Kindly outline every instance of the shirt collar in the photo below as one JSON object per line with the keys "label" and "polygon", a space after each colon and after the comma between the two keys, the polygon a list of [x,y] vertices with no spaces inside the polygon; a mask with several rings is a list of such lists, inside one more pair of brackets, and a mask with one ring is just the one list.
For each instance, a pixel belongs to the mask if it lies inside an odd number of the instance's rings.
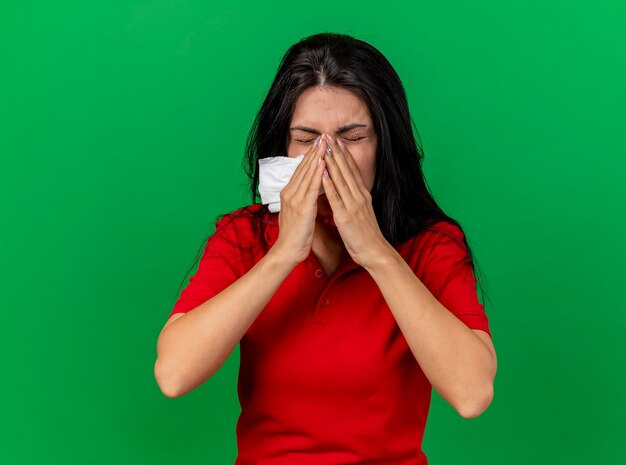
{"label": "shirt collar", "polygon": [[278,213],[269,213],[268,217],[266,221],[268,222],[264,230],[264,236],[269,246],[273,246],[276,241],[278,237],[279,230],[278,223]]}
{"label": "shirt collar", "polygon": [[[268,217],[266,226],[264,232],[264,236],[269,246],[273,246],[279,235],[278,212],[274,213],[270,213]],[[336,276],[340,274],[354,269],[361,268],[361,265],[357,264],[349,254],[345,261],[338,267],[333,276]],[[317,264],[317,260],[312,251],[308,258],[314,260]]]}

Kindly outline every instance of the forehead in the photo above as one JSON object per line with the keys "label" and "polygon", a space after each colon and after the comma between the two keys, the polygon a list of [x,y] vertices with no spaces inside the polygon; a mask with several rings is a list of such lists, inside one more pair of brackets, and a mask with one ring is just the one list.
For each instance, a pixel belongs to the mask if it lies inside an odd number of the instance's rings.
{"label": "forehead", "polygon": [[357,121],[367,123],[371,122],[368,109],[364,102],[355,94],[347,90],[336,87],[327,87],[322,89],[316,85],[307,89],[297,98],[292,118],[292,124],[301,124],[314,127],[327,126],[339,126]]}

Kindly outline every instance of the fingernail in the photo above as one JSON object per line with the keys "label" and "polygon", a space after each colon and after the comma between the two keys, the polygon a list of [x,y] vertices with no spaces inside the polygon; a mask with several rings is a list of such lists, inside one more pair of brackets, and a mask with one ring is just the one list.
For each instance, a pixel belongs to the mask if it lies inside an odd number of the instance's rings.
{"label": "fingernail", "polygon": [[321,143],[321,137],[319,137],[315,140],[314,145],[315,147],[319,147],[319,146]]}
{"label": "fingernail", "polygon": [[327,146],[326,150],[326,154],[327,156],[331,156],[333,155],[332,150],[333,149],[329,146]]}
{"label": "fingernail", "polygon": [[333,139],[330,135],[331,134],[326,134],[326,137],[328,141],[332,144],[334,144],[334,140]]}

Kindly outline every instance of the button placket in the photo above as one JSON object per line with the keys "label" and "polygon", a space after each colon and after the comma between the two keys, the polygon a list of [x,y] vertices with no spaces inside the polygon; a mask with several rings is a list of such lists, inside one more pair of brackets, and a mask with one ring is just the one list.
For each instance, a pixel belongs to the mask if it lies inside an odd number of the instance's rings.
{"label": "button placket", "polygon": [[318,323],[323,323],[326,317],[326,313],[329,311],[328,307],[331,303],[328,295],[337,281],[346,277],[344,275],[359,267],[354,262],[338,267],[332,276],[328,276],[322,265],[314,254],[312,252],[307,259],[311,265],[315,278],[321,280],[321,291],[312,317],[312,321]]}
{"label": "button placket", "polygon": [[312,322],[317,323],[323,323],[326,317],[326,314],[329,310],[330,299],[324,294],[328,292],[326,288],[319,297],[312,316]]}

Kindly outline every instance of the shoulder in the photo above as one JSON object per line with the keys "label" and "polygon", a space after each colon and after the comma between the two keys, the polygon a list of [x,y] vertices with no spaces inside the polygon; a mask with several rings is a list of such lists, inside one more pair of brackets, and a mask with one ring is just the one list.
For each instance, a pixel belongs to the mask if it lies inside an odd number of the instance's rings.
{"label": "shoulder", "polygon": [[464,233],[460,226],[451,222],[444,220],[435,222],[426,229],[427,234],[449,237],[453,239],[461,239],[464,237]]}
{"label": "shoulder", "polygon": [[428,238],[429,250],[427,261],[436,261],[437,259],[454,258],[458,260],[467,260],[468,256],[468,248],[465,234],[462,228],[456,224],[446,221],[439,221],[432,225],[430,230],[427,231]]}
{"label": "shoulder", "polygon": [[220,219],[216,221],[216,227],[224,227],[233,223],[238,226],[242,226],[253,222],[255,218],[264,216],[265,209],[263,204],[256,203],[240,207],[234,210],[221,215]]}
{"label": "shoulder", "polygon": [[426,225],[422,231],[421,231],[404,244],[403,247],[410,250],[418,250],[423,254],[436,247],[441,248],[458,247],[462,249],[466,249],[465,242],[465,234],[461,227],[451,222],[444,220],[438,220]]}
{"label": "shoulder", "polygon": [[211,240],[219,239],[240,245],[255,243],[257,239],[263,230],[260,226],[267,220],[269,213],[263,204],[257,203],[241,207],[222,215],[215,223],[215,231]]}
{"label": "shoulder", "polygon": [[423,276],[434,268],[450,266],[451,263],[467,260],[468,256],[464,232],[459,225],[444,220],[437,220],[429,224],[421,231],[404,244],[400,250],[401,254],[412,268],[419,276]]}

